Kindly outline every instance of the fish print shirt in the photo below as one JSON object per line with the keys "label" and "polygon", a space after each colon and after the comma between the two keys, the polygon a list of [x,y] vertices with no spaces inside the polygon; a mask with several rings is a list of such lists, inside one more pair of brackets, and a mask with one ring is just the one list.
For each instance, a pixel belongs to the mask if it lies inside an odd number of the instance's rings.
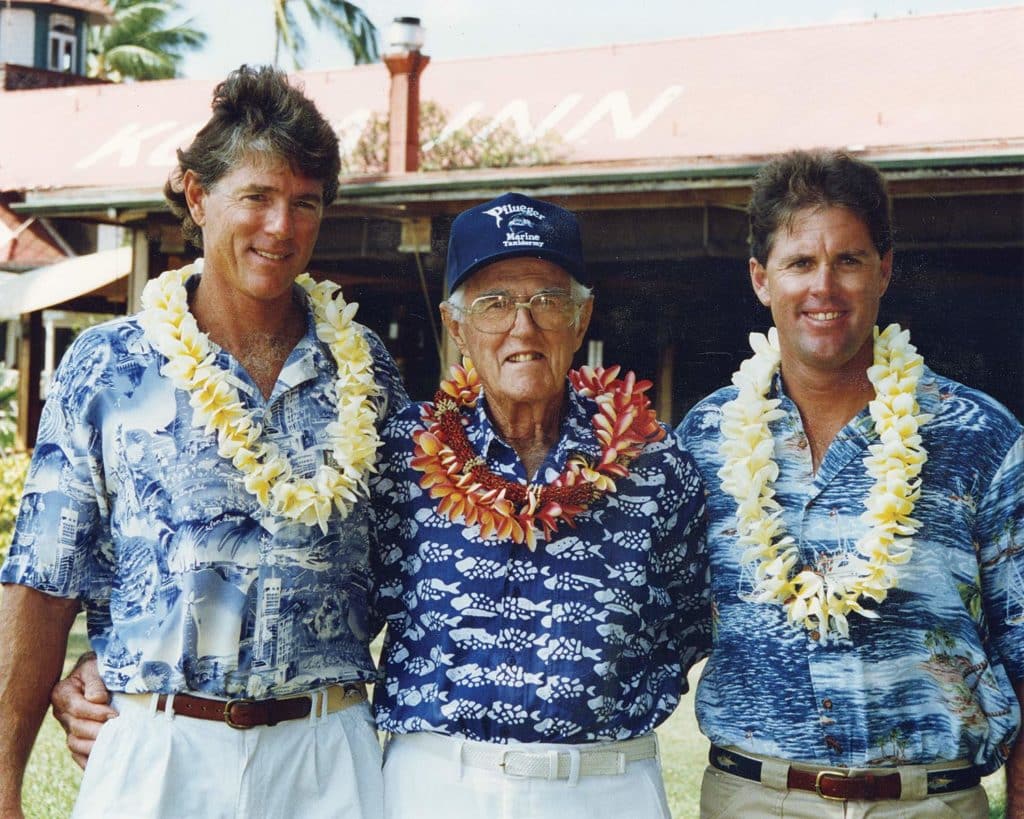
{"label": "fish print shirt", "polygon": [[[216,433],[193,427],[189,396],[159,373],[166,359],[152,348],[134,316],[90,328],[77,338],[58,369],[46,404],[9,555],[0,575],[2,582],[28,585],[52,595],[80,599],[87,613],[88,634],[108,689],[127,692],[203,692],[217,696],[277,697],[339,681],[369,680],[375,673],[369,652],[367,523],[368,504],[361,500],[343,522],[334,510],[326,530],[271,517],[244,488],[241,473],[217,452]],[[329,349],[317,339],[312,314],[307,310],[307,331],[288,358],[268,401],[236,360],[217,347],[216,364],[228,371],[247,409],[289,461],[295,474],[309,477],[328,456],[324,428],[337,417],[332,394],[336,370]],[[365,330],[376,366],[378,427],[387,413],[409,402],[394,365],[378,337]]]}
{"label": "fish print shirt", "polygon": [[[753,568],[739,563],[734,499],[719,489],[722,405],[737,395],[734,386],[720,390],[693,408],[678,429],[683,444],[694,454],[708,488],[709,552],[713,592],[714,647],[697,689],[696,710],[701,730],[716,744],[765,755],[831,767],[887,766],[967,759],[989,774],[1003,763],[1019,727],[1020,711],[1012,684],[1024,675],[1024,445],[1021,426],[1005,408],[984,394],[925,370],[916,395],[921,412],[936,416],[921,429],[927,460],[922,469],[923,490],[911,516],[920,521],[910,562],[897,567],[897,583],[883,603],[861,599],[879,618],[849,614],[850,637],[823,646],[801,627],[789,626],[781,606],[751,602]],[[869,445],[879,441],[866,408],[838,433],[815,473],[799,412],[776,375],[773,396],[781,398],[785,416],[771,423],[780,475],[774,484],[787,532],[798,541],[802,564],[820,568],[850,552],[868,525],[859,519],[872,481],[862,464]]]}
{"label": "fish print shirt", "polygon": [[[686,687],[686,672],[710,642],[701,481],[693,462],[671,435],[647,447],[631,465],[629,478],[616,478],[616,492],[607,494],[546,542],[539,536],[536,552],[507,540],[481,540],[478,527],[454,523],[436,512],[434,499],[419,486],[422,473],[411,468],[413,430],[422,427],[420,406],[414,404],[386,425],[379,475],[373,490],[376,543],[377,608],[387,623],[380,682],[374,690],[378,727],[393,733],[427,731],[498,743],[514,741],[577,743],[628,738],[649,732],[673,711]],[[537,473],[547,482],[557,478],[574,452],[596,460],[602,450],[590,424],[597,405],[570,389],[559,438]],[[469,442],[496,475],[525,483],[524,465],[491,424],[482,398],[467,414]]]}

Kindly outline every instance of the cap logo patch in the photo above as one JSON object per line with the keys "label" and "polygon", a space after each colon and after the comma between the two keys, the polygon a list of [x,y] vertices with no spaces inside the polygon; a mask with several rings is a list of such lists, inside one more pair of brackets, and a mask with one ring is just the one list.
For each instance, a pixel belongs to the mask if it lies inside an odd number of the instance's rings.
{"label": "cap logo patch", "polygon": [[497,228],[502,228],[502,217],[512,214],[521,214],[524,216],[532,217],[540,220],[544,220],[545,216],[531,206],[523,204],[504,204],[484,211],[484,213],[491,216],[495,219]]}

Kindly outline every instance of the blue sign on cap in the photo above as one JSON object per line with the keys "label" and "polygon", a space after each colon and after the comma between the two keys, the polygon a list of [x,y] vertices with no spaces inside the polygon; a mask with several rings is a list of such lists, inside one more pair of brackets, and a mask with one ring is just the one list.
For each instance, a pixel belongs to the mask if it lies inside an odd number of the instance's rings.
{"label": "blue sign on cap", "polygon": [[452,225],[447,258],[447,281],[449,292],[453,292],[473,273],[484,266],[507,258],[528,257],[545,259],[561,267],[583,284],[587,284],[578,221],[573,213],[561,207],[517,193],[507,193],[494,200],[467,210],[458,215]]}

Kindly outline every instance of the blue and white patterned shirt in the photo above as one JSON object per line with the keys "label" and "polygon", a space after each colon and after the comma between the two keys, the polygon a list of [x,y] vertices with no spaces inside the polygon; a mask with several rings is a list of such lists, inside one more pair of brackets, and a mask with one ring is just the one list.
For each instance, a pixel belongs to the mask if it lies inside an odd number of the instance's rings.
{"label": "blue and white patterned shirt", "polygon": [[[921,521],[911,562],[898,567],[898,585],[876,609],[878,620],[850,614],[850,639],[826,647],[786,624],[782,607],[750,602],[750,568],[741,568],[735,537],[735,501],[719,489],[721,406],[737,395],[733,386],[717,392],[693,408],[677,430],[708,484],[708,542],[714,601],[714,648],[698,687],[696,709],[701,729],[715,744],[736,746],[749,752],[828,766],[864,767],[969,759],[988,774],[1004,761],[1018,728],[1020,713],[1012,683],[1024,675],[1024,451],[1020,424],[991,397],[925,370],[916,396],[922,412],[936,415],[921,431],[928,458],[922,472],[923,490],[912,516]],[[774,390],[786,415],[771,424],[780,474],[775,484],[787,532],[797,539],[804,565],[850,549],[868,526],[859,519],[871,481],[862,462],[868,446],[878,440],[866,409],[838,433],[814,475],[809,445],[795,404],[782,393],[778,376]]]}
{"label": "blue and white patterned shirt", "polygon": [[[166,359],[150,346],[134,316],[86,330],[74,343],[59,368],[43,412],[38,439],[9,555],[0,579],[82,601],[102,677],[110,691],[201,692],[222,696],[276,696],[309,689],[334,681],[370,680],[375,672],[368,650],[368,503],[359,503],[344,522],[333,513],[327,532],[271,517],[244,488],[239,471],[217,453],[216,434],[193,428],[188,397],[158,371]],[[236,360],[220,349],[216,363],[231,373],[245,405],[300,476],[309,476],[325,456],[324,427],[336,417],[330,394],[336,370],[328,349],[316,337],[312,316],[307,310],[307,331],[288,358],[268,401]],[[408,403],[393,363],[379,339],[367,330],[380,387],[378,418]]]}
{"label": "blue and white patterned shirt", "polygon": [[[419,406],[410,406],[386,425],[379,477],[373,491],[376,538],[377,607],[387,623],[380,683],[374,693],[379,728],[395,733],[430,731],[490,742],[581,742],[627,738],[649,732],[673,711],[686,687],[686,671],[710,644],[701,482],[693,462],[670,434],[660,443],[648,445],[616,488],[575,519],[575,528],[562,527],[548,544],[539,538],[536,552],[508,541],[481,541],[478,528],[453,523],[435,512],[435,502],[418,484],[423,474],[409,467],[413,452],[412,432],[422,425]],[[596,458],[602,451],[589,423],[597,405],[570,390],[559,439],[537,473],[549,481],[558,476],[573,452]],[[496,474],[525,483],[525,467],[491,424],[482,399],[469,417],[468,440]]]}

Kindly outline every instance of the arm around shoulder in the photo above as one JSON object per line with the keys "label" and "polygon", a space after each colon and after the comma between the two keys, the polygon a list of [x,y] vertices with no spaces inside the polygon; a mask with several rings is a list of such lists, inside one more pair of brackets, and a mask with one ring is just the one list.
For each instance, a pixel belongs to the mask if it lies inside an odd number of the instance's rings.
{"label": "arm around shoulder", "polygon": [[69,631],[79,608],[78,600],[50,596],[25,586],[5,585],[0,596],[0,722],[4,726],[0,734],[0,816],[21,817],[21,790],[25,768],[40,725],[49,703],[50,689],[60,676]]}

